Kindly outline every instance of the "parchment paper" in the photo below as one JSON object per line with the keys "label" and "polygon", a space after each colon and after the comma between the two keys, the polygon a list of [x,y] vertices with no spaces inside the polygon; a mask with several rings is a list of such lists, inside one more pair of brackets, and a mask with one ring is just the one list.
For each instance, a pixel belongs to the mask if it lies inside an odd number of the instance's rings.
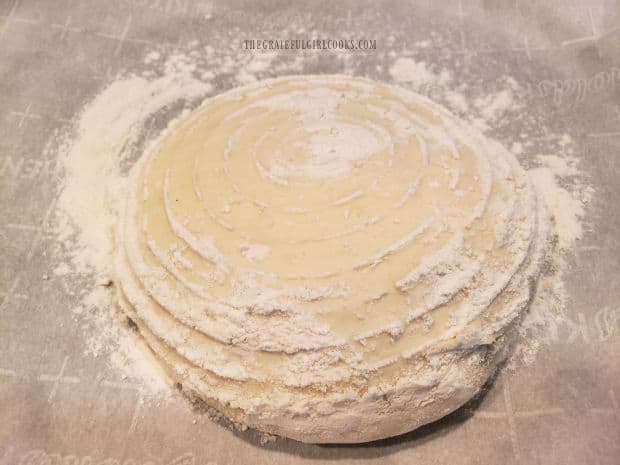
{"label": "parchment paper", "polygon": [[[0,283],[0,465],[106,465],[366,463],[485,464],[620,464],[620,307],[620,4],[616,1],[481,1],[435,0],[427,2],[313,2],[305,6],[282,1],[126,0],[0,0],[0,163],[2,191],[0,237],[2,264]],[[547,115],[550,128],[573,136],[577,153],[597,192],[587,216],[592,225],[586,232],[566,273],[569,294],[568,323],[561,331],[559,342],[542,348],[534,364],[511,373],[501,372],[484,396],[439,422],[398,438],[357,446],[317,446],[282,439],[261,446],[256,432],[232,431],[194,410],[179,394],[168,404],[151,400],[136,385],[108,367],[105,358],[85,357],[81,320],[69,310],[77,303],[72,283],[51,273],[54,239],[48,227],[57,184],[53,155],[45,150],[55,131],[74,122],[78,111],[120,71],[134,66],[152,47],[173,47],[195,39],[206,45],[216,35],[229,34],[231,39],[278,38],[278,29],[291,18],[307,18],[308,25],[338,39],[343,27],[363,38],[377,39],[377,52],[357,53],[351,60],[352,73],[385,79],[389,49],[420,60],[452,62],[455,79],[477,74],[491,81],[500,74],[510,74],[530,89],[532,105]],[[304,64],[303,72],[344,72],[329,55],[318,52]],[[431,40],[427,50],[414,52],[414,42]],[[235,84],[225,78],[218,81],[218,92]],[[497,135],[508,134],[515,128],[499,127]]]}

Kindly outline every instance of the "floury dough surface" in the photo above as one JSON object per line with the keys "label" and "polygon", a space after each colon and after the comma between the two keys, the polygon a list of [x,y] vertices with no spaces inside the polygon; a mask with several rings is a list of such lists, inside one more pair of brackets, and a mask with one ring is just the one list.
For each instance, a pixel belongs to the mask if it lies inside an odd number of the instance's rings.
{"label": "floury dough surface", "polygon": [[400,434],[444,416],[474,396],[504,358],[507,345],[531,297],[550,234],[550,217],[527,175],[511,153],[420,95],[373,81],[341,76],[302,76],[263,81],[208,99],[196,110],[177,121],[133,167],[116,236],[115,281],[121,306],[174,380],[234,420],[260,430],[308,442],[364,442]]}

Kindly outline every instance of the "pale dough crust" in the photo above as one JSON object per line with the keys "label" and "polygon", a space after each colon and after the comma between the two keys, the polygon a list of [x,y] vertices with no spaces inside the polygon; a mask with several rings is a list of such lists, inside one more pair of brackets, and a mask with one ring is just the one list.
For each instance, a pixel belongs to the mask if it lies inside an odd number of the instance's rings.
{"label": "pale dough crust", "polygon": [[273,79],[231,91],[210,99],[171,128],[133,168],[124,219],[117,232],[116,268],[120,303],[174,379],[234,420],[255,428],[306,442],[364,442],[404,433],[453,411],[477,393],[503,358],[507,335],[528,303],[548,235],[549,219],[527,176],[510,152],[460,123],[443,108],[418,95],[377,82],[341,76],[308,76]]}

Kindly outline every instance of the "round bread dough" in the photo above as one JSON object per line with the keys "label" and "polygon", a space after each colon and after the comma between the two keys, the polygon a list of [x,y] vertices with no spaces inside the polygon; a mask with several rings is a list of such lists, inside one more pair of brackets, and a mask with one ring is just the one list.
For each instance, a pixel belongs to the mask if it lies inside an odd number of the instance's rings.
{"label": "round bread dough", "polygon": [[475,395],[502,361],[510,335],[530,298],[548,234],[549,218],[525,172],[511,154],[424,97],[379,82],[342,76],[296,76],[265,81],[217,95],[172,126],[132,169],[124,219],[117,232],[116,269],[120,303],[160,361],[180,385],[232,419],[259,430],[306,442],[347,443],[370,441],[404,433],[446,415]]}

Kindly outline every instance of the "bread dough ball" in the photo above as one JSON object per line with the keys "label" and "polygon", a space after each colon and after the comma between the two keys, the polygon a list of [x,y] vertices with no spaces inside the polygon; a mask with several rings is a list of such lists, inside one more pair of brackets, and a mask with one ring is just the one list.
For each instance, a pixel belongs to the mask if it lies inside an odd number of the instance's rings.
{"label": "bread dough ball", "polygon": [[375,440],[404,433],[450,413],[476,394],[503,358],[509,335],[527,305],[544,250],[549,220],[525,172],[508,151],[455,119],[445,109],[416,94],[378,82],[342,76],[303,76],[269,80],[217,95],[176,123],[132,169],[124,219],[117,232],[116,269],[120,303],[174,380],[233,420],[257,429],[307,442],[350,443]]}

